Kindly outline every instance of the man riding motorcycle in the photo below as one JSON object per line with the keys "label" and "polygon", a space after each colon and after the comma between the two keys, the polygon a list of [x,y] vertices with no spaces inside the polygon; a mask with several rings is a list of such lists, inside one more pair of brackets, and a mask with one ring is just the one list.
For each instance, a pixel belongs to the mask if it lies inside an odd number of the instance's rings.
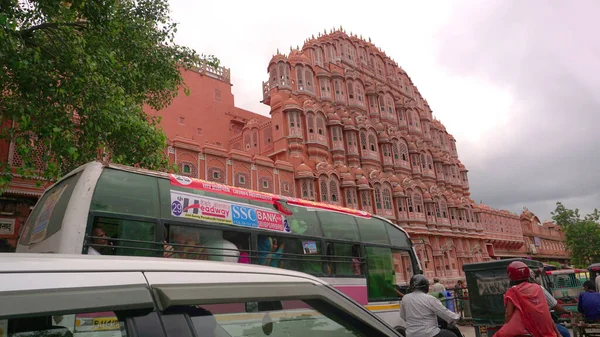
{"label": "man riding motorcycle", "polygon": [[436,298],[428,294],[429,288],[429,281],[424,275],[418,274],[412,277],[410,281],[410,286],[411,292],[405,295],[402,299],[400,314],[403,320],[407,323],[406,332],[406,337],[461,337],[449,330],[445,329],[440,329],[438,325],[438,317],[451,324],[457,321],[461,316],[449,310]]}

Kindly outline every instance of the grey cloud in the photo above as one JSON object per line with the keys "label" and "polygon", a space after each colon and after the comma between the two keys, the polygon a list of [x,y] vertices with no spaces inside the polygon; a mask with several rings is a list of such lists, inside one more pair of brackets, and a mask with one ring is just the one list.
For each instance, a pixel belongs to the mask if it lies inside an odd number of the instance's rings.
{"label": "grey cloud", "polygon": [[[600,120],[600,41],[596,35],[600,30],[600,22],[595,19],[600,10],[600,2],[579,0],[574,2],[522,1],[504,1],[470,3],[455,13],[452,22],[438,34],[439,41],[438,62],[451,74],[461,76],[475,76],[485,79],[510,92],[514,100],[507,126],[495,129],[485,135],[477,146],[458,140],[458,148],[464,163],[470,171],[472,198],[495,207],[520,212],[522,206],[526,206],[541,218],[549,218],[556,201],[564,201],[568,207],[578,207],[585,213],[600,205],[600,181],[597,170],[600,166],[600,135],[597,131]],[[481,106],[481,113],[486,114],[486,106]],[[479,148],[485,149],[485,154],[477,153]]]}

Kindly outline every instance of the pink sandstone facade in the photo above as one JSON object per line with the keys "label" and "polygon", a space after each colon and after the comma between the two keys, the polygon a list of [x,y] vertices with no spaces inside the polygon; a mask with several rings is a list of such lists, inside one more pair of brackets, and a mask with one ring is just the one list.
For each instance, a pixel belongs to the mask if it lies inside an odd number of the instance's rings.
{"label": "pink sandstone facade", "polygon": [[[186,96],[182,90],[171,106],[160,112],[147,110],[163,117],[162,125],[168,137],[168,156],[179,168],[181,174],[236,186],[361,209],[383,216],[400,225],[410,233],[427,276],[437,276],[450,285],[462,276],[462,264],[500,258],[534,255],[528,241],[537,225],[527,227],[528,218],[473,202],[470,198],[468,171],[459,159],[455,139],[438,120],[433,118],[431,109],[405,71],[370,42],[339,30],[307,41],[301,49],[294,49],[287,55],[277,53],[268,64],[269,80],[263,84],[263,103],[271,107],[269,117],[235,107],[229,72],[227,68],[211,69],[204,64],[191,71],[183,71],[183,77],[192,94]],[[7,194],[25,197],[39,192],[28,187],[19,192],[21,181],[17,179]],[[0,159],[18,165],[9,144],[0,144]],[[564,246],[557,250],[542,251],[545,258],[565,258]],[[562,238],[548,231],[537,236],[553,242]]]}
{"label": "pink sandstone facade", "polygon": [[404,70],[369,41],[337,31],[307,41],[301,49],[293,49],[287,56],[278,52],[268,63],[269,80],[263,84],[263,103],[270,107],[270,118],[235,107],[227,69],[209,69],[202,67],[193,72],[185,72],[184,77],[192,93],[189,97],[180,95],[166,111],[150,112],[163,116],[163,126],[169,138],[168,154],[182,174],[241,187],[362,209],[385,217],[405,228],[410,233],[427,276],[438,276],[450,285],[462,276],[462,264],[493,259],[527,256],[520,215],[493,209],[470,199],[468,171],[459,159],[455,139],[438,120],[434,119],[429,106]]}

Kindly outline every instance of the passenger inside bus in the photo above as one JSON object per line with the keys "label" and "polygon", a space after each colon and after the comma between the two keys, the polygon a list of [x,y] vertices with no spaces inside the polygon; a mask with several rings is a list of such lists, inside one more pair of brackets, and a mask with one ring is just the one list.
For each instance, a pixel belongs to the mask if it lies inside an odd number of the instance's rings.
{"label": "passenger inside bus", "polygon": [[92,230],[92,236],[91,243],[88,248],[88,255],[114,255],[114,250],[112,242],[105,233],[102,227],[98,225],[95,225]]}
{"label": "passenger inside bus", "polygon": [[171,226],[169,233],[169,240],[165,243],[163,256],[169,258],[193,259],[200,260],[206,260],[205,249],[200,243],[200,238],[199,231],[189,228],[181,226]]}
{"label": "passenger inside bus", "polygon": [[258,264],[274,267],[278,267],[283,268],[283,264],[281,260],[285,247],[286,242],[282,239],[278,239],[273,237],[260,235],[258,238]]}

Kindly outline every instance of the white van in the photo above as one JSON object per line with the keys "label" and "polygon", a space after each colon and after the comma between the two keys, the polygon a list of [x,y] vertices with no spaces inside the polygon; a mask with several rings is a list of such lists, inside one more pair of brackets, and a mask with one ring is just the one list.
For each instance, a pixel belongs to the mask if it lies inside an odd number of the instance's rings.
{"label": "white van", "polygon": [[59,336],[98,337],[268,337],[335,337],[339,336],[398,337],[398,333],[369,311],[342,293],[313,276],[277,268],[206,261],[169,260],[158,258],[45,254],[6,254],[0,254],[0,337]]}

